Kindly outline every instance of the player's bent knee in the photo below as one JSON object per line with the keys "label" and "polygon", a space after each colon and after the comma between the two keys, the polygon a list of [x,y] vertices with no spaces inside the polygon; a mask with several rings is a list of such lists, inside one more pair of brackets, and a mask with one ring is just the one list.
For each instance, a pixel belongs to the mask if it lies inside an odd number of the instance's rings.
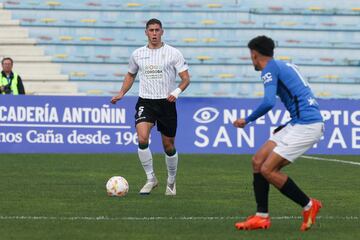
{"label": "player's bent knee", "polygon": [[171,151],[175,148],[174,139],[172,138],[163,138],[162,144],[163,144],[164,151],[166,152]]}
{"label": "player's bent knee", "polygon": [[139,145],[144,145],[142,146],[147,145],[149,144],[149,143],[148,139],[144,138],[139,138],[138,141]]}
{"label": "player's bent knee", "polygon": [[163,147],[165,152],[168,153],[173,152],[175,148],[176,147],[172,144],[164,144]]}
{"label": "player's bent knee", "polygon": [[263,165],[260,167],[260,173],[267,179],[271,178],[271,173],[272,173],[271,169]]}
{"label": "player's bent knee", "polygon": [[256,172],[260,172],[260,170],[264,161],[264,160],[256,155],[255,154],[252,158],[252,164],[253,168]]}

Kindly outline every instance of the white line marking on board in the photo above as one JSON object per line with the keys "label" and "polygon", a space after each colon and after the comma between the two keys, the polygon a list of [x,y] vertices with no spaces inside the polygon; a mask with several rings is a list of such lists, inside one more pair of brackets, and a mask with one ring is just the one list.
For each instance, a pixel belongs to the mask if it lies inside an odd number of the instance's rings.
{"label": "white line marking on board", "polygon": [[355,165],[359,165],[360,167],[360,162],[348,161],[336,159],[331,159],[318,157],[310,156],[303,155],[302,157],[301,155],[302,158],[309,159],[317,160],[322,161],[337,162],[346,164]]}
{"label": "white line marking on board", "polygon": [[[196,216],[198,217],[193,216],[185,217],[187,216],[179,217],[144,217],[118,217],[96,216],[74,216],[70,217],[52,216],[0,216],[0,220],[45,220],[68,221],[168,221],[172,220],[191,221],[203,221],[226,220],[233,220],[244,219],[247,217],[241,216],[222,216],[224,217],[217,216],[209,217],[201,216]],[[350,220],[358,221],[360,218],[359,216],[318,216],[317,219],[332,220]],[[300,216],[276,216],[270,218],[273,220],[285,220],[296,219],[300,220],[303,218]]]}
{"label": "white line marking on board", "polygon": [[34,127],[45,128],[43,127],[50,128],[88,128],[115,129],[129,129],[132,127],[130,126],[117,126],[99,125],[74,125],[56,124],[13,124],[8,124],[2,123],[0,126],[9,127]]}

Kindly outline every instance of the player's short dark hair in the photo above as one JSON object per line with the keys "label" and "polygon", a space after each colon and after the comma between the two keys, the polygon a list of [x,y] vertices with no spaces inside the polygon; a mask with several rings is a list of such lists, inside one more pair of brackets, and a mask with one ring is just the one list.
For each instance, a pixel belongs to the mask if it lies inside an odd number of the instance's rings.
{"label": "player's short dark hair", "polygon": [[162,24],[160,20],[153,18],[149,20],[148,20],[146,24],[146,29],[148,29],[149,25],[156,24],[157,24],[161,27],[159,28],[162,28]]}
{"label": "player's short dark hair", "polygon": [[1,64],[3,64],[6,60],[10,60],[12,65],[13,63],[13,59],[9,57],[6,57],[2,59]]}
{"label": "player's short dark hair", "polygon": [[272,39],[268,37],[263,35],[264,36],[258,36],[249,41],[248,46],[249,49],[254,50],[265,56],[273,57],[274,53],[275,44],[273,40]]}

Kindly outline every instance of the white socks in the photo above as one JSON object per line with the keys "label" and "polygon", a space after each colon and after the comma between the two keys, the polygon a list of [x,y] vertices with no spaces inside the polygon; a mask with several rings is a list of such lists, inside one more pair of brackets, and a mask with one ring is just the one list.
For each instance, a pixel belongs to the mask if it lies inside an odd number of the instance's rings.
{"label": "white socks", "polygon": [[[148,180],[154,178],[155,174],[154,175],[153,165],[152,154],[149,147],[145,149],[142,149],[138,148],[138,156],[146,174]],[[173,156],[169,156],[165,153],[165,157],[168,173],[168,177],[167,182],[171,184],[173,184],[175,181],[177,171],[178,159],[178,153],[176,152]]]}
{"label": "white socks", "polygon": [[310,209],[312,206],[312,200],[310,200],[308,204],[303,208],[304,210],[305,211],[311,210]]}
{"label": "white socks", "polygon": [[173,184],[175,181],[177,169],[178,161],[178,153],[176,152],[173,156],[169,156],[166,154],[165,153],[165,157],[168,173],[168,177],[167,181],[169,184]]}
{"label": "white socks", "polygon": [[153,164],[152,155],[152,154],[149,147],[145,149],[142,149],[138,148],[138,156],[146,174],[148,180],[154,178]]}
{"label": "white socks", "polygon": [[258,212],[254,215],[259,216],[263,218],[265,218],[269,217],[269,213],[260,213]]}

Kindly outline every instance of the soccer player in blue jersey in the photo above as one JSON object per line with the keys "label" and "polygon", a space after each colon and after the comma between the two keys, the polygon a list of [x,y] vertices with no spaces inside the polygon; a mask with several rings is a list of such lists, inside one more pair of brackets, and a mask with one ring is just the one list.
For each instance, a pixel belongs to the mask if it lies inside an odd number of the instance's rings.
{"label": "soccer player in blue jersey", "polygon": [[271,223],[268,210],[269,183],[273,185],[283,194],[299,205],[303,208],[303,221],[300,230],[305,231],[309,229],[315,222],[316,216],[322,205],[320,201],[309,197],[297,186],[293,180],[281,171],[283,167],[293,162],[316,143],[323,137],[324,125],[322,117],[319,110],[318,104],[307,82],[300,74],[296,66],[292,64],[273,59],[275,45],[272,39],[265,36],[258,36],[250,41],[248,45],[251,54],[251,58],[256,71],[261,71],[261,76],[264,86],[264,96],[262,102],[252,114],[244,119],[238,119],[232,124],[236,127],[243,128],[265,114],[274,107],[277,95],[290,113],[291,119],[286,125],[275,129],[274,133],[270,138],[256,153],[252,158],[253,174],[253,186],[257,207],[257,211],[255,215],[251,216],[245,221],[236,223],[235,227],[240,230],[266,229],[270,227]]}

